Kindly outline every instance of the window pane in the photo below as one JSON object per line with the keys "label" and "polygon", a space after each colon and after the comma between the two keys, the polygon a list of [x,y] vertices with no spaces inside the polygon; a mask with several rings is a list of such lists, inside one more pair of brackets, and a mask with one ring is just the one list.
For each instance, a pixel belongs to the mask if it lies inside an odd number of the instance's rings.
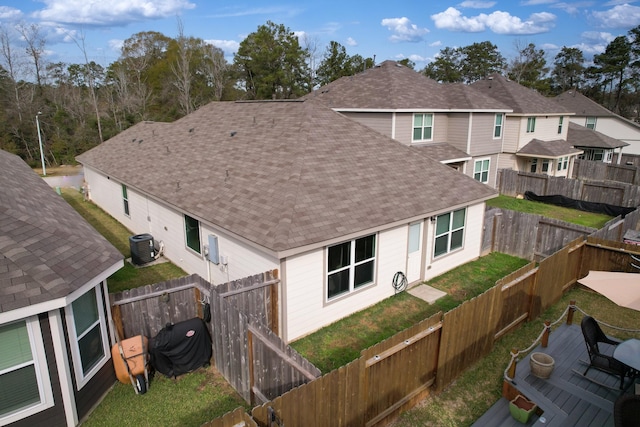
{"label": "window pane", "polygon": [[328,299],[349,291],[349,269],[346,269],[339,272],[329,275],[328,280]]}
{"label": "window pane", "polygon": [[496,114],[496,117],[495,122],[497,126],[498,124],[498,126],[502,124],[502,114]]}
{"label": "window pane", "polygon": [[482,161],[482,166],[483,170],[488,171],[489,167],[489,159],[487,159]]}
{"label": "window pane", "polygon": [[464,226],[465,218],[465,209],[461,209],[456,211],[455,211],[453,215],[453,225],[452,229],[458,229]]}
{"label": "window pane", "polygon": [[16,370],[0,375],[0,417],[20,409],[40,402],[40,398],[35,370],[35,366],[32,364]]}
{"label": "window pane", "polygon": [[342,244],[330,247],[328,251],[328,272],[331,272],[340,269],[349,265],[350,263],[350,248],[351,242],[347,242]]}
{"label": "window pane", "polygon": [[446,213],[448,214],[439,215],[437,218],[436,231],[436,235],[440,235],[449,231],[450,223],[450,213]]}
{"label": "window pane", "polygon": [[480,161],[476,161],[475,164],[475,172],[477,173],[481,172],[482,168],[482,162]]}
{"label": "window pane", "polygon": [[186,215],[185,216],[185,226],[187,246],[192,249],[198,253],[200,253],[200,240],[199,225],[199,221]]}
{"label": "window pane", "polygon": [[104,354],[101,331],[100,330],[100,324],[98,323],[94,328],[81,338],[78,342],[80,353],[83,372],[86,374],[93,366],[103,358]]}
{"label": "window pane", "polygon": [[450,235],[446,234],[444,236],[438,237],[436,238],[435,243],[434,256],[438,256],[444,254],[448,252],[448,240],[449,236]]}
{"label": "window pane", "polygon": [[432,128],[428,127],[430,128],[424,128],[424,134],[423,139],[427,140],[432,138]]}
{"label": "window pane", "polygon": [[373,282],[374,265],[374,261],[370,261],[359,265],[355,267],[355,271],[354,288],[357,288],[363,285]]}
{"label": "window pane", "polygon": [[122,197],[125,199],[127,199],[127,189],[126,185],[123,184],[121,187],[122,187]]}
{"label": "window pane", "polygon": [[419,114],[415,114],[417,115],[414,115],[414,127],[422,127],[423,125],[423,115]]}
{"label": "window pane", "polygon": [[411,253],[417,252],[420,248],[420,241],[421,223],[410,224],[409,230],[408,243],[408,252]]}
{"label": "window pane", "polygon": [[19,322],[0,327],[0,371],[4,370],[17,365],[33,360],[31,348],[26,323],[24,322]]}
{"label": "window pane", "polygon": [[433,123],[433,115],[431,114],[426,114],[424,117],[424,126],[427,127],[431,127]]}
{"label": "window pane", "polygon": [[375,235],[372,235],[356,240],[355,253],[355,263],[374,257],[375,251]]}
{"label": "window pane", "polygon": [[423,139],[422,136],[422,128],[414,128],[413,135],[413,140],[419,140]]}
{"label": "window pane", "polygon": [[484,183],[488,182],[488,172],[484,171],[486,172],[482,172],[480,181]]}
{"label": "window pane", "polygon": [[461,229],[462,230],[454,231],[451,235],[451,245],[450,250],[453,250],[462,247],[463,239],[463,230]]}
{"label": "window pane", "polygon": [[74,320],[77,336],[81,335],[92,325],[99,319],[95,290],[91,290],[73,302],[72,305]]}

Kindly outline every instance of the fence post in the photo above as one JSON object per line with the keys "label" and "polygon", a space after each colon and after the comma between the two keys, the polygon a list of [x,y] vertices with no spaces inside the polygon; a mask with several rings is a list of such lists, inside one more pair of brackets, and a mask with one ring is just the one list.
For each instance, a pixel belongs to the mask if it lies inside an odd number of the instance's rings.
{"label": "fence post", "polygon": [[546,348],[548,345],[549,336],[550,332],[550,323],[549,321],[545,321],[544,324],[545,324],[545,328],[541,342],[541,344],[542,348]]}
{"label": "fence post", "polygon": [[575,305],[576,301],[575,300],[571,300],[569,304],[570,304],[569,311],[568,309],[566,324],[568,325],[572,325],[573,317],[573,315],[576,310]]}
{"label": "fence post", "polygon": [[512,360],[508,370],[508,374],[509,378],[513,379],[515,378],[516,368],[516,364],[517,364],[515,356],[519,353],[517,348],[512,348],[511,352]]}

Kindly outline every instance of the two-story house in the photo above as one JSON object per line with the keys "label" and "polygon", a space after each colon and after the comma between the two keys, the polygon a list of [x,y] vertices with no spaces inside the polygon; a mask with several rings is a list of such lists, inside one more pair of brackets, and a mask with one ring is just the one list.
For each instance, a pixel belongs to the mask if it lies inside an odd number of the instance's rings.
{"label": "two-story house", "polygon": [[498,167],[508,169],[565,177],[571,176],[573,162],[583,152],[567,142],[569,117],[573,114],[570,110],[554,101],[499,74],[494,74],[488,78],[474,82],[470,86],[511,107],[512,111],[505,114],[503,144],[498,159]]}
{"label": "two-story house", "polygon": [[590,151],[585,151],[585,158],[598,161],[611,162],[614,151],[618,151],[617,159],[621,158],[622,150],[626,154],[640,155],[640,124],[616,114],[575,90],[569,90],[553,98],[556,102],[562,105],[574,114],[568,119],[573,123],[598,132],[612,138],[623,142],[628,145],[612,146],[612,141],[600,147],[595,147]]}
{"label": "two-story house", "polygon": [[513,111],[510,106],[467,85],[459,84],[441,84],[411,69],[392,61],[386,61],[354,76],[342,77],[306,95],[304,99],[320,103],[405,145],[409,146],[490,186],[495,186],[500,155],[504,144],[505,115]]}

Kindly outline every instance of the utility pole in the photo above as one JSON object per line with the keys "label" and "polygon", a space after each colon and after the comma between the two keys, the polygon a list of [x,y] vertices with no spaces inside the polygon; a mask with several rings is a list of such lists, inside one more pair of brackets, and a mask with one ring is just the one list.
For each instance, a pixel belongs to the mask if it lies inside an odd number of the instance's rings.
{"label": "utility pole", "polygon": [[39,115],[43,113],[39,112],[38,112],[36,116],[36,120],[38,136],[40,152],[41,162],[42,166],[43,176],[46,176],[45,160],[44,157],[43,147],[40,129],[39,120]]}

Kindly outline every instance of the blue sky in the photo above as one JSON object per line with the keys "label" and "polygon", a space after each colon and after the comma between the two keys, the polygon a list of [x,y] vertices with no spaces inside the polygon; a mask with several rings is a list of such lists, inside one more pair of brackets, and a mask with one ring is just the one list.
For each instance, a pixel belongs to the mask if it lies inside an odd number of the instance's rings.
{"label": "blue sky", "polygon": [[319,61],[330,41],[336,41],[346,47],[348,55],[375,56],[377,62],[410,58],[420,70],[445,47],[467,46],[475,42],[489,41],[497,45],[502,55],[509,59],[515,56],[516,47],[532,43],[548,52],[549,63],[562,46],[581,48],[587,58],[602,52],[610,41],[640,24],[640,3],[636,1],[593,1],[511,0],[498,1],[478,0],[456,1],[402,0],[361,2],[328,0],[322,1],[288,0],[267,2],[238,0],[0,0],[0,26],[10,30],[17,23],[38,23],[46,39],[47,60],[53,62],[84,63],[82,51],[73,40],[83,38],[89,59],[105,65],[117,60],[122,42],[137,32],[154,30],[174,38],[178,32],[178,18],[182,23],[185,35],[199,37],[223,49],[231,62],[240,42],[249,34],[269,20],[285,26],[316,46]]}

